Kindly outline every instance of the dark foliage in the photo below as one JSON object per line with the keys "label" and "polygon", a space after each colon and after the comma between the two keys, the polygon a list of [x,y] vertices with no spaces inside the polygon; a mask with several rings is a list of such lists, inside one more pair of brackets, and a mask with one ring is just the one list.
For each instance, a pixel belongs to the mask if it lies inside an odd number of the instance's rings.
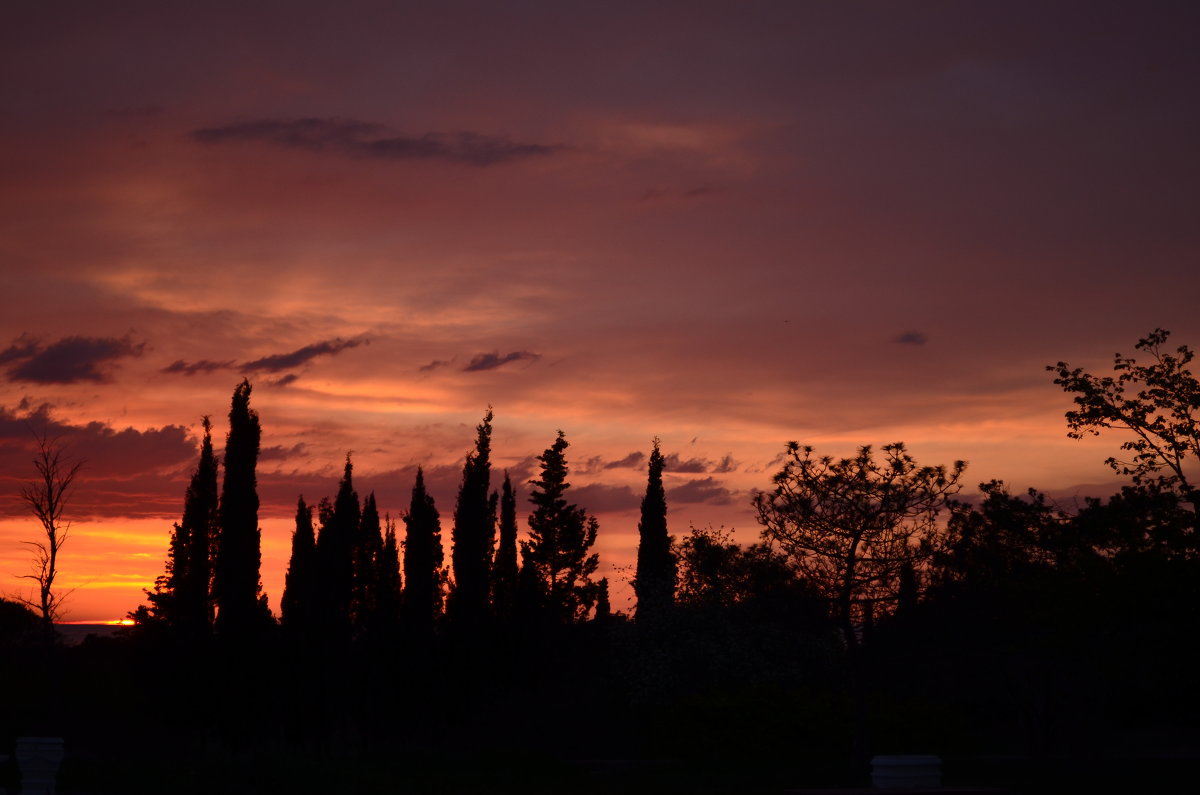
{"label": "dark foliage", "polygon": [[535,508],[529,517],[529,541],[521,541],[522,563],[522,596],[535,612],[553,623],[566,624],[586,619],[597,599],[597,587],[590,577],[598,568],[598,556],[590,551],[596,539],[598,523],[581,508],[566,501],[568,467],[563,453],[569,444],[560,430],[555,443],[538,457],[542,477],[529,483],[533,488],[529,499]]}
{"label": "dark foliage", "polygon": [[458,624],[468,631],[481,625],[489,615],[490,575],[495,538],[496,504],[489,496],[490,482],[490,445],[493,413],[489,408],[477,430],[475,449],[466,456],[454,516],[452,548],[453,586],[447,601],[447,618],[453,624]]}
{"label": "dark foliage", "polygon": [[204,433],[199,461],[185,494],[185,503],[182,521],[173,525],[164,575],[158,578],[153,591],[146,591],[149,607],[132,614],[137,620],[157,622],[168,628],[177,638],[196,641],[209,635],[212,621],[212,546],[218,530],[217,460],[214,455],[211,439],[211,424],[207,415],[203,420]]}
{"label": "dark foliage", "polygon": [[229,419],[230,424],[223,463],[225,470],[219,509],[220,529],[213,575],[213,594],[216,607],[216,630],[218,635],[230,639],[242,639],[252,636],[269,618],[260,584],[261,544],[258,523],[259,499],[257,493],[256,466],[260,448],[261,429],[257,413],[249,407],[251,385],[246,379],[234,389]]}
{"label": "dark foliage", "polygon": [[377,562],[377,577],[373,625],[377,631],[385,636],[392,636],[399,624],[401,612],[402,582],[400,565],[399,548],[394,521],[388,516],[384,523],[384,539]]}
{"label": "dark foliage", "polygon": [[402,610],[403,623],[408,630],[419,636],[431,635],[442,612],[446,576],[439,515],[433,498],[426,491],[422,469],[418,467],[409,510],[403,517],[406,527],[404,546],[404,586]]}
{"label": "dark foliage", "polygon": [[492,601],[495,614],[503,621],[511,620],[516,608],[517,582],[518,577],[516,496],[508,472],[505,471],[499,502],[499,538],[492,570]]}
{"label": "dark foliage", "polygon": [[672,607],[676,582],[676,561],[672,549],[672,539],[667,530],[667,507],[662,477],[665,461],[660,449],[660,441],[655,437],[649,459],[647,490],[641,504],[636,572],[633,584],[637,598],[637,614],[639,619],[652,618],[668,611]]}
{"label": "dark foliage", "polygon": [[357,544],[360,532],[361,512],[358,496],[353,487],[353,465],[347,454],[343,475],[333,503],[323,502],[319,511],[321,526],[316,545],[321,577],[321,597],[320,626],[331,642],[345,642],[351,637],[352,608],[355,576],[354,565]]}
{"label": "dark foliage", "polygon": [[383,550],[383,532],[373,491],[364,502],[358,529],[353,558],[353,585],[351,605],[352,624],[355,636],[361,636],[377,629],[374,625],[377,617],[377,602],[379,591],[380,567]]}
{"label": "dark foliage", "polygon": [[298,637],[309,637],[316,631],[321,595],[312,509],[301,496],[298,500],[290,561],[285,578],[285,589],[281,601],[281,620],[284,628],[291,635]]}
{"label": "dark foliage", "polygon": [[1066,413],[1069,435],[1074,438],[1098,434],[1103,429],[1126,431],[1133,437],[1121,444],[1121,449],[1132,455],[1128,460],[1110,456],[1105,462],[1117,472],[1131,477],[1135,486],[1154,484],[1159,490],[1175,490],[1200,517],[1200,490],[1194,480],[1195,465],[1200,462],[1200,382],[1188,367],[1195,355],[1187,345],[1179,346],[1174,353],[1162,350],[1171,332],[1157,328],[1134,347],[1151,358],[1148,364],[1139,363],[1136,358],[1115,354],[1112,376],[1096,376],[1062,362],[1046,367],[1056,374],[1055,383],[1074,396],[1075,409]]}

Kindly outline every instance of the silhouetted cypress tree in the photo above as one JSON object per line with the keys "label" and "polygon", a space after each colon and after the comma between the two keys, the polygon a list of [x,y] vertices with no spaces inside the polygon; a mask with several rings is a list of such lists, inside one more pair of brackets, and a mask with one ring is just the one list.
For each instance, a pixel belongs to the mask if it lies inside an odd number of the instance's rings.
{"label": "silhouetted cypress tree", "polygon": [[375,612],[374,626],[384,635],[390,635],[399,624],[402,587],[398,544],[395,532],[395,522],[388,516],[384,523],[385,531],[383,545],[379,555],[377,568],[378,572],[377,589],[374,608]]}
{"label": "silhouetted cypress tree", "polygon": [[317,539],[317,554],[321,576],[321,596],[320,619],[321,631],[328,634],[329,641],[349,639],[351,626],[351,608],[354,585],[354,562],[356,542],[360,529],[361,513],[357,495],[353,487],[351,458],[347,453],[343,477],[332,506],[323,501],[321,512],[322,526]]}
{"label": "silhouetted cypress tree", "polygon": [[514,615],[517,587],[518,568],[517,555],[517,536],[516,499],[507,470],[505,471],[501,494],[499,500],[499,540],[492,570],[492,595],[494,610],[497,616],[506,620]]}
{"label": "silhouetted cypress tree", "polygon": [[172,527],[164,573],[156,578],[153,590],[142,589],[150,605],[140,607],[128,615],[139,623],[155,623],[164,625],[173,629],[178,627],[179,621],[178,597],[177,589],[186,565],[186,559],[183,554],[187,546],[187,539],[182,534],[180,523],[176,522]]}
{"label": "silhouetted cypress tree", "polygon": [[281,601],[281,617],[284,628],[295,635],[308,635],[314,632],[315,612],[318,606],[318,590],[319,586],[312,507],[307,505],[302,496],[298,500],[290,561],[285,580],[285,588]]}
{"label": "silhouetted cypress tree", "polygon": [[595,620],[600,621],[604,621],[610,618],[612,613],[610,600],[608,579],[605,577],[600,579],[597,589],[597,595],[595,611]]}
{"label": "silhouetted cypress tree", "polygon": [[564,495],[569,486],[567,482],[568,467],[563,454],[568,444],[561,429],[555,443],[540,456],[541,479],[529,482],[534,487],[530,499],[535,507],[528,520],[530,528],[530,540],[521,542],[523,580],[527,583],[525,599],[529,599],[528,587],[535,586],[548,618],[561,624],[585,620],[597,597],[597,585],[589,579],[598,566],[598,555],[588,553],[596,539],[598,523],[582,509],[565,501]]}
{"label": "silhouetted cypress tree", "polygon": [[404,544],[404,584],[402,612],[403,623],[411,630],[419,634],[432,633],[437,616],[441,614],[445,573],[443,568],[444,556],[441,540],[440,518],[433,499],[426,491],[422,469],[418,467],[409,511],[403,518],[406,525],[406,534]]}
{"label": "silhouetted cypress tree", "polygon": [[364,502],[354,550],[353,587],[351,609],[352,621],[357,634],[365,632],[375,617],[375,604],[379,582],[379,561],[383,545],[382,532],[375,497],[373,491]]}
{"label": "silhouetted cypress tree", "polygon": [[636,572],[633,584],[637,599],[637,616],[642,619],[663,615],[673,604],[677,570],[677,563],[671,549],[672,540],[667,531],[667,508],[662,477],[665,461],[660,449],[660,441],[655,437],[649,459],[647,490],[641,504],[641,517],[639,523],[639,542]]}
{"label": "silhouetted cypress tree", "polygon": [[216,463],[211,444],[211,424],[207,416],[202,420],[205,433],[202,443],[200,459],[185,495],[185,504],[182,521],[173,525],[164,576],[157,578],[154,591],[146,591],[150,606],[149,614],[184,635],[195,638],[207,634],[211,622],[210,588],[211,572],[209,547],[211,536],[215,535],[217,510]]}
{"label": "silhouetted cypress tree", "polygon": [[489,574],[495,538],[495,503],[489,499],[490,475],[490,445],[492,412],[490,407],[478,428],[475,449],[466,456],[454,517],[452,536],[452,561],[454,581],[447,605],[447,616],[450,621],[470,627],[479,625],[488,616]]}
{"label": "silhouetted cypress tree", "polygon": [[211,421],[206,415],[202,421],[204,430],[200,458],[186,493],[184,512],[181,525],[187,538],[187,567],[177,589],[180,625],[189,633],[203,635],[208,633],[213,618],[211,597],[212,583],[211,548],[213,538],[217,535],[219,522],[217,476],[218,462],[214,454],[211,437]]}
{"label": "silhouetted cypress tree", "polygon": [[230,424],[224,459],[225,472],[219,508],[220,534],[213,584],[217,612],[216,627],[218,635],[229,638],[245,638],[263,625],[265,603],[261,598],[260,567],[261,563],[260,532],[257,522],[259,501],[256,489],[256,465],[260,447],[261,429],[257,413],[248,407],[252,387],[247,379],[234,389],[229,418]]}

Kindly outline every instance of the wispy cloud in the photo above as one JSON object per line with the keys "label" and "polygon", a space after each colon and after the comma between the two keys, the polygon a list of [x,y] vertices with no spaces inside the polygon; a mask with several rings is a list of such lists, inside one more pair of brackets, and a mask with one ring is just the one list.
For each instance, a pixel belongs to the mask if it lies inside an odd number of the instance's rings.
{"label": "wispy cloud", "polygon": [[670,453],[665,458],[665,467],[667,471],[680,474],[716,473],[720,474],[734,472],[738,467],[740,463],[733,459],[732,454],[726,454],[718,462],[703,458],[694,458],[684,459],[677,453]]}
{"label": "wispy cloud", "polygon": [[8,365],[8,376],[15,380],[46,384],[62,384],[82,382],[107,382],[111,380],[111,371],[117,359],[140,356],[146,347],[144,342],[134,342],[130,334],[120,338],[73,336],[63,338],[45,346],[38,340],[22,335],[7,349],[0,353],[0,365]]}
{"label": "wispy cloud", "polygon": [[[370,343],[367,339],[359,337],[348,340],[337,338],[314,343],[287,353],[268,355],[252,361],[239,364],[235,360],[215,361],[205,359],[194,362],[178,360],[162,369],[163,373],[191,376],[199,374],[206,374],[222,370],[237,370],[250,373],[258,372],[277,373],[301,366],[320,356],[331,356],[351,348]],[[276,386],[285,386],[295,381],[300,376],[293,374],[287,374],[272,382]]]}
{"label": "wispy cloud", "polygon": [[501,356],[497,351],[489,353],[480,353],[473,357],[469,363],[461,369],[465,372],[475,372],[495,369],[509,363],[516,361],[527,361],[532,362],[541,358],[540,354],[527,351],[515,351]]}
{"label": "wispy cloud", "polygon": [[925,344],[928,340],[927,336],[923,332],[915,330],[911,330],[898,334],[891,339],[893,343],[919,346]]}
{"label": "wispy cloud", "polygon": [[293,368],[303,364],[319,356],[328,355],[335,355],[344,350],[354,348],[367,342],[360,338],[345,340],[337,339],[324,341],[305,346],[289,353],[269,355],[242,365],[240,369],[251,372],[262,371],[274,373]]}
{"label": "wispy cloud", "polygon": [[285,147],[352,156],[385,159],[437,159],[477,166],[485,166],[532,157],[542,157],[566,150],[563,145],[517,142],[506,137],[467,131],[450,133],[430,132],[417,135],[391,134],[384,125],[353,119],[311,117],[291,120],[263,119],[194,130],[191,137],[208,145],[243,141],[260,142]]}
{"label": "wispy cloud", "polygon": [[206,374],[219,370],[233,369],[236,365],[234,361],[216,362],[204,359],[197,362],[189,363],[182,360],[178,360],[162,369],[162,373],[173,374],[181,374],[190,376],[202,373]]}

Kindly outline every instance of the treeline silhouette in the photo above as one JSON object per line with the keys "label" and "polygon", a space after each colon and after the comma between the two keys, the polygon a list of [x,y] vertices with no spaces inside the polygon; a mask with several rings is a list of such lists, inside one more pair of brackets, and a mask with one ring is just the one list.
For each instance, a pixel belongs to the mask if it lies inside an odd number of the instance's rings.
{"label": "treeline silhouette", "polygon": [[[612,611],[595,552],[597,521],[569,499],[568,443],[562,431],[539,457],[523,536],[516,489],[505,472],[497,490],[491,467],[492,411],[486,412],[464,464],[445,554],[441,515],[418,469],[407,508],[396,520],[355,491],[349,455],[335,495],[312,506],[300,497],[279,621],[272,618],[261,590],[255,473],[261,430],[246,381],[234,390],[224,457],[216,459],[207,418],[200,455],[169,543],[166,569],[122,636],[49,649],[5,604],[0,680],[21,683],[0,723],[0,733],[67,735],[93,788],[108,775],[116,791],[397,791],[777,791],[784,786],[856,783],[869,753],[941,753],[949,774],[1023,787],[1034,770],[1044,786],[1114,785],[1148,775],[1134,751],[1157,754],[1156,772],[1176,773],[1163,742],[1197,727],[1199,653],[1192,637],[1200,590],[1196,491],[1146,470],[1109,499],[1086,499],[1067,510],[1036,490],[1014,495],[999,480],[982,483],[977,495],[957,493],[963,467],[919,467],[900,443],[838,461],[793,444],[771,490],[756,497],[764,538],[748,546],[712,526],[669,535],[661,446],[653,440],[640,516],[633,615]],[[1142,341],[1188,386],[1187,356],[1159,353],[1165,334]],[[1066,386],[1082,412],[1097,395]]]}

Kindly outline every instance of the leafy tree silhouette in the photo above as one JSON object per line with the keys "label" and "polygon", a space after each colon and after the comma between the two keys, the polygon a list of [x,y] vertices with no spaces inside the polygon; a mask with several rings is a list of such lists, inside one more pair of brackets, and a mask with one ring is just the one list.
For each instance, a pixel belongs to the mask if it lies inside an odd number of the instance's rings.
{"label": "leafy tree silhouette", "polygon": [[821,590],[830,603],[848,649],[858,646],[856,626],[879,607],[890,608],[896,600],[899,573],[906,562],[927,558],[934,551],[931,542],[940,512],[948,507],[949,498],[960,489],[959,480],[967,464],[959,460],[953,467],[919,467],[900,442],[883,446],[883,461],[875,461],[870,446],[862,446],[853,458],[814,457],[813,448],[789,442],[785,465],[774,477],[774,490],[755,494],[754,502],[764,539],[780,544],[801,574]]}
{"label": "leafy tree silhouette", "polygon": [[257,523],[259,503],[256,485],[256,464],[260,449],[261,427],[257,413],[249,407],[252,385],[245,379],[234,390],[229,417],[230,424],[224,458],[225,475],[222,486],[219,510],[220,529],[213,578],[213,589],[217,612],[215,624],[218,636],[232,639],[244,639],[252,636],[270,616],[260,582],[261,550],[260,530]]}
{"label": "leafy tree silhouette", "polygon": [[537,608],[555,623],[568,624],[586,619],[598,596],[598,585],[590,579],[598,566],[598,555],[590,551],[596,540],[598,522],[582,509],[566,501],[564,494],[570,485],[567,481],[568,468],[564,453],[569,444],[561,429],[554,444],[540,455],[541,478],[529,482],[533,489],[529,500],[535,507],[528,519],[530,529],[528,541],[521,541],[523,590],[525,599],[536,599]]}
{"label": "leafy tree silhouette", "polygon": [[1105,461],[1116,472],[1131,476],[1135,485],[1177,491],[1183,501],[1189,503],[1200,523],[1200,493],[1196,479],[1197,466],[1200,462],[1200,382],[1188,367],[1195,355],[1185,344],[1172,353],[1162,350],[1171,332],[1159,328],[1139,341],[1135,348],[1148,354],[1151,360],[1148,364],[1139,363],[1135,358],[1114,354],[1113,375],[1096,376],[1061,361],[1045,368],[1058,376],[1053,381],[1073,396],[1077,408],[1065,414],[1071,438],[1099,434],[1103,428],[1130,431],[1134,437],[1122,443],[1121,449],[1133,455],[1127,460],[1111,457]]}
{"label": "leafy tree silhouette", "polygon": [[651,618],[665,614],[673,604],[678,564],[672,551],[672,539],[667,530],[667,507],[662,477],[665,461],[660,449],[660,440],[656,437],[649,457],[647,490],[641,504],[641,516],[638,527],[639,541],[636,572],[633,584],[637,599],[637,614],[639,619]]}
{"label": "leafy tree silhouette", "polygon": [[477,627],[485,621],[489,613],[490,572],[495,541],[496,501],[489,496],[490,478],[490,447],[493,413],[489,408],[477,430],[476,446],[466,457],[455,510],[452,534],[452,561],[454,580],[447,604],[447,620],[468,629]]}
{"label": "leafy tree silhouette", "polygon": [[867,684],[858,630],[866,631],[880,610],[895,607],[900,572],[906,564],[931,555],[939,515],[959,488],[959,480],[966,465],[960,460],[949,470],[944,467],[919,467],[900,442],[884,446],[882,462],[874,460],[870,446],[862,446],[854,458],[814,457],[812,447],[788,443],[785,465],[774,477],[774,490],[756,494],[754,500],[764,539],[780,544],[800,573],[828,600],[848,653],[848,670],[855,707],[854,755],[865,761],[870,743]]}

